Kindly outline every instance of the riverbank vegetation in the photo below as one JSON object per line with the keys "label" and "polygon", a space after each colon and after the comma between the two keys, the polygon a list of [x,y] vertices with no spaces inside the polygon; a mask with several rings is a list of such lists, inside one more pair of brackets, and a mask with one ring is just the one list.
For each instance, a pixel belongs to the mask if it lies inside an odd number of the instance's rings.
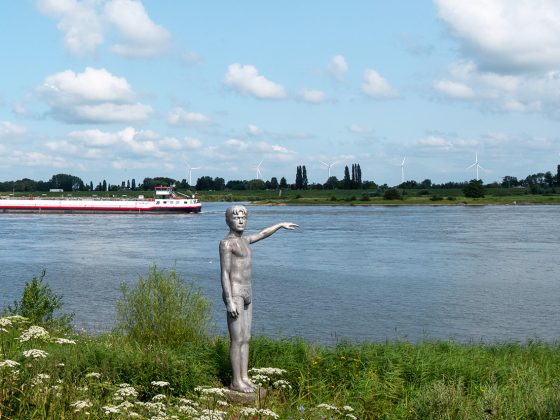
{"label": "riverbank vegetation", "polygon": [[504,176],[502,180],[485,184],[477,178],[467,182],[450,182],[435,184],[429,178],[421,181],[408,180],[395,186],[379,185],[373,181],[363,180],[361,166],[356,163],[345,167],[343,178],[339,180],[336,176],[330,176],[325,183],[308,183],[306,165],[296,167],[295,183],[289,183],[285,177],[280,178],[225,181],[222,177],[201,176],[191,185],[186,179],[178,180],[166,177],[145,178],[139,183],[134,179],[111,185],[104,180],[95,186],[93,182],[85,183],[78,177],[67,174],[56,174],[48,181],[36,181],[29,179],[0,182],[0,195],[4,197],[87,197],[119,199],[134,199],[140,197],[153,197],[153,187],[174,185],[178,193],[191,196],[194,192],[204,202],[252,202],[256,204],[315,205],[427,205],[560,204],[560,164],[556,169],[556,173],[549,171],[529,175],[522,179],[512,176]]}
{"label": "riverbank vegetation", "polygon": [[[228,397],[223,388],[230,380],[227,338],[213,334],[207,303],[197,289],[180,279],[177,273],[153,268],[136,285],[123,288],[116,313],[119,327],[110,333],[95,335],[69,330],[64,322],[51,322],[72,317],[52,314],[57,305],[35,305],[28,289],[33,288],[35,300],[61,304],[61,299],[43,282],[27,283],[18,304],[6,309],[0,321],[0,418],[114,418],[259,419],[270,418],[293,419],[438,419],[442,418],[465,419],[558,418],[560,414],[560,348],[558,344],[536,342],[491,344],[430,341],[420,342],[350,343],[342,341],[330,347],[297,339],[256,337],[251,342],[250,366],[259,370],[253,371],[255,379],[268,392],[254,402],[243,404]],[[50,308],[35,317],[32,308]],[[26,317],[20,315],[23,307],[27,308]]]}

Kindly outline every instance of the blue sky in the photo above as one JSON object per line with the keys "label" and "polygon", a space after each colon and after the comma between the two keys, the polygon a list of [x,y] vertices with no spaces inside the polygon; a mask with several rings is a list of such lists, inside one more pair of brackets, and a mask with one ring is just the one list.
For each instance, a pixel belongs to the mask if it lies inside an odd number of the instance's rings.
{"label": "blue sky", "polygon": [[391,185],[400,183],[403,158],[405,180],[466,181],[475,178],[474,169],[466,170],[478,154],[481,179],[488,183],[509,175],[521,178],[533,173],[555,170],[560,161],[560,3],[553,0],[479,0],[304,2],[299,1],[177,2],[118,0],[24,0],[4,2],[0,19],[2,62],[0,75],[0,181],[28,178],[47,181],[55,173],[69,173],[96,184],[104,179],[111,183],[157,176],[187,179],[191,167],[193,180],[204,175],[228,179],[254,179],[259,162],[263,180],[283,176],[293,183],[297,165],[306,165],[310,182],[325,182],[329,169],[321,162],[334,163],[330,173],[342,179],[344,166],[359,162],[364,179]]}

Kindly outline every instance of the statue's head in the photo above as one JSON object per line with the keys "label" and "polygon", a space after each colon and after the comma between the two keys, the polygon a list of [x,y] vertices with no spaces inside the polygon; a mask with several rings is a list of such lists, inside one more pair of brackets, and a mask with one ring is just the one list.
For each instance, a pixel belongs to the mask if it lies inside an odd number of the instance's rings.
{"label": "statue's head", "polygon": [[243,231],[246,225],[248,212],[245,206],[239,205],[234,205],[227,208],[225,215],[226,222],[230,229],[237,231]]}

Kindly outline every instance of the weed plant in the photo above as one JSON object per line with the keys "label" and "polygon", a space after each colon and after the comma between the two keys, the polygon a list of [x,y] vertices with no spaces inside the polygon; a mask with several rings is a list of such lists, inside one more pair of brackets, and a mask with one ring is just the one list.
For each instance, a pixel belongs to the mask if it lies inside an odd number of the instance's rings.
{"label": "weed plant", "polygon": [[[560,419],[560,345],[540,342],[489,344],[476,343],[464,344],[448,341],[365,343],[340,342],[332,347],[316,344],[299,339],[256,337],[251,342],[250,362],[254,381],[268,391],[248,405],[229,399],[223,387],[230,382],[228,338],[199,333],[203,325],[210,325],[208,314],[203,311],[190,320],[185,314],[193,315],[184,303],[192,300],[179,299],[184,305],[173,305],[167,287],[185,288],[195,305],[202,297],[172,271],[164,272],[152,267],[146,279],[141,279],[136,286],[123,289],[119,312],[129,305],[126,319],[134,328],[120,328],[107,335],[64,334],[58,330],[44,328],[19,315],[8,315],[0,319],[0,419],[98,419],[148,418],[153,419],[295,419]],[[186,333],[178,321],[198,322],[197,333]],[[159,335],[159,327],[178,330]],[[157,297],[163,306],[154,305]]]}

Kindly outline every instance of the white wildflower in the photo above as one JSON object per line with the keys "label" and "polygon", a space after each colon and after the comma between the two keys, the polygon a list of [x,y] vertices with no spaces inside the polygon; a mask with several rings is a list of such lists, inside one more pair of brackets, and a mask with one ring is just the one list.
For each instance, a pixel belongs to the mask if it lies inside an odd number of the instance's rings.
{"label": "white wildflower", "polygon": [[180,413],[190,416],[194,416],[198,414],[198,411],[194,408],[190,406],[186,405],[180,405],[182,406],[178,406],[177,409],[179,412]]}
{"label": "white wildflower", "polygon": [[120,404],[119,404],[118,408],[121,408],[127,411],[135,406],[131,403],[127,401],[125,401]]}
{"label": "white wildflower", "polygon": [[261,409],[256,408],[252,407],[246,407],[246,408],[241,409],[240,414],[244,416],[249,416],[270,417],[275,419],[279,418],[278,414],[277,414],[271,410],[265,408]]}
{"label": "white wildflower", "polygon": [[266,375],[260,374],[256,374],[251,376],[251,379],[257,383],[261,385],[268,383],[270,381],[270,377]]}
{"label": "white wildflower", "polygon": [[42,350],[38,349],[31,349],[23,352],[24,357],[28,358],[32,358],[36,359],[41,358],[46,358],[48,354],[48,353]]}
{"label": "white wildflower", "polygon": [[225,396],[223,388],[219,388],[205,387],[200,386],[195,388],[195,391],[199,393],[204,396],[208,396],[212,395],[217,396]]}
{"label": "white wildflower", "polygon": [[169,386],[169,382],[163,381],[152,381],[151,384],[155,386],[164,387]]}
{"label": "white wildflower", "polygon": [[8,330],[2,327],[0,327],[0,332],[8,332]]}
{"label": "white wildflower", "polygon": [[181,398],[180,397],[179,402],[180,404],[187,405],[191,405],[196,407],[199,405],[194,401],[189,399]]}
{"label": "white wildflower", "polygon": [[74,340],[63,338],[54,338],[54,343],[59,344],[76,344],[76,341]]}
{"label": "white wildflower", "polygon": [[21,364],[17,362],[12,360],[7,359],[1,362],[0,363],[0,368],[3,367],[13,368],[18,366]]}
{"label": "white wildflower", "polygon": [[223,400],[218,400],[217,399],[216,404],[219,405],[223,407],[228,406],[228,402]]}
{"label": "white wildflower", "polygon": [[277,388],[284,389],[291,389],[291,386],[288,381],[284,380],[277,380],[272,384],[274,388],[279,389]]}
{"label": "white wildflower", "polygon": [[27,320],[29,319],[20,315],[11,315],[6,317],[4,317],[14,323],[23,322],[29,321]]}
{"label": "white wildflower", "polygon": [[130,418],[134,418],[141,417],[140,414],[131,411],[127,413],[127,416]]}
{"label": "white wildflower", "polygon": [[34,376],[36,377],[32,379],[31,383],[36,386],[37,385],[42,384],[44,380],[50,379],[50,375],[41,373]]}
{"label": "white wildflower", "polygon": [[164,404],[160,402],[145,402],[144,405],[145,408],[152,412],[165,412],[166,408],[165,404]]}
{"label": "white wildflower", "polygon": [[75,402],[69,405],[75,408],[74,412],[78,412],[84,409],[84,408],[88,408],[92,406],[90,401],[88,399],[84,400],[80,400]]}
{"label": "white wildflower", "polygon": [[59,363],[58,362],[57,367],[64,367],[65,365],[65,363],[61,363],[63,362]]}
{"label": "white wildflower", "polygon": [[103,406],[102,408],[104,411],[106,415],[113,414],[119,414],[120,412],[119,408],[117,406],[109,405],[107,406]]}
{"label": "white wildflower", "polygon": [[317,404],[317,408],[323,408],[327,410],[333,411],[337,413],[339,412],[338,408],[332,405],[327,404],[323,403],[322,403],[318,405]]}
{"label": "white wildflower", "polygon": [[202,410],[202,414],[201,419],[223,419],[227,413],[219,410],[205,409],[206,410]]}
{"label": "white wildflower", "polygon": [[5,327],[10,326],[12,325],[12,321],[8,318],[0,318],[0,327]]}
{"label": "white wildflower", "polygon": [[49,336],[49,332],[42,327],[34,325],[34,326],[29,327],[26,331],[25,330],[19,338],[19,342],[24,342],[28,341],[32,339],[47,339]]}
{"label": "white wildflower", "polygon": [[85,375],[86,378],[94,378],[99,379],[101,376],[101,374],[97,372],[91,372]]}
{"label": "white wildflower", "polygon": [[350,419],[353,420],[357,420],[357,417],[352,414],[349,413],[345,415],[345,417]]}
{"label": "white wildflower", "polygon": [[138,392],[132,386],[128,386],[126,387],[122,387],[118,389],[115,393],[115,397],[117,398],[121,398],[122,399],[130,397],[135,398],[138,396]]}
{"label": "white wildflower", "polygon": [[251,368],[249,371],[250,373],[266,375],[271,376],[280,376],[287,372],[286,370],[278,368],[266,367],[264,368]]}
{"label": "white wildflower", "polygon": [[354,410],[351,406],[345,405],[347,406],[343,406],[343,410],[347,411],[348,412],[353,412]]}
{"label": "white wildflower", "polygon": [[122,383],[118,385],[119,388],[123,388],[130,387],[130,384],[126,383]]}
{"label": "white wildflower", "polygon": [[161,401],[166,399],[167,398],[166,395],[160,394],[155,395],[152,399],[154,401]]}

